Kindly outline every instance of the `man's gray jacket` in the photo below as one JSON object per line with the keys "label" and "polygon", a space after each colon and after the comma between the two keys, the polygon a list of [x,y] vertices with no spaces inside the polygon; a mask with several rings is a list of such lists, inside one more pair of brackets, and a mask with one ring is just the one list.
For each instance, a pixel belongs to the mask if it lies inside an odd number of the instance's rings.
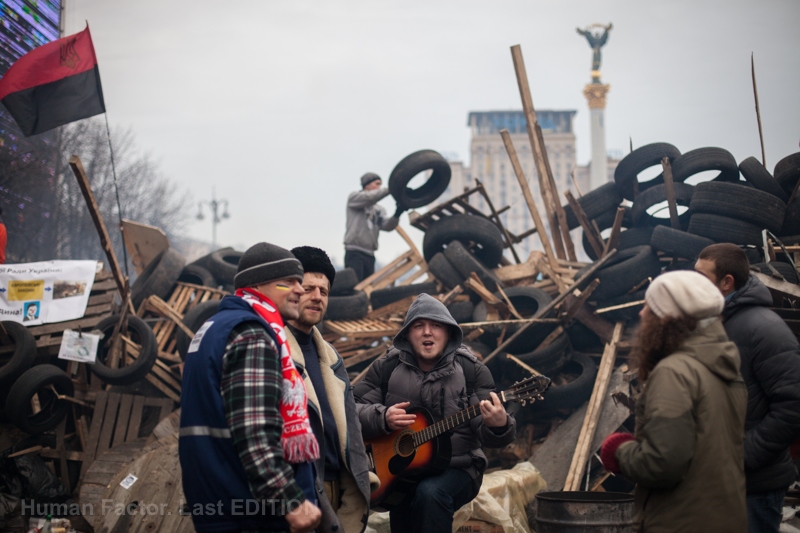
{"label": "man's gray jacket", "polygon": [[390,193],[386,187],[374,190],[368,191],[364,190],[351,193],[348,198],[346,221],[346,233],[344,238],[345,250],[359,251],[371,255],[378,249],[378,236],[380,231],[392,231],[397,226],[399,219],[393,216],[388,218],[384,209],[376,204]]}
{"label": "man's gray jacket", "polygon": [[[462,343],[463,334],[443,303],[426,294],[421,294],[410,306],[402,329],[394,339],[394,347],[382,358],[375,363],[362,381],[355,386],[356,404],[365,440],[389,433],[384,417],[387,406],[408,401],[412,407],[422,407],[429,411],[436,421],[490,397],[489,393],[496,389],[491,373]],[[501,448],[515,439],[516,423],[511,415],[505,428],[488,428],[480,415],[451,431],[452,456],[449,466],[466,470],[475,481],[476,492],[487,464],[481,445],[492,448]],[[451,332],[450,341],[439,361],[431,371],[426,373],[419,368],[407,335],[410,324],[421,317],[449,325]],[[469,359],[475,366],[475,380],[473,394],[467,399],[465,376],[461,359]],[[389,380],[385,399],[381,388],[382,369],[386,364],[397,364]]]}

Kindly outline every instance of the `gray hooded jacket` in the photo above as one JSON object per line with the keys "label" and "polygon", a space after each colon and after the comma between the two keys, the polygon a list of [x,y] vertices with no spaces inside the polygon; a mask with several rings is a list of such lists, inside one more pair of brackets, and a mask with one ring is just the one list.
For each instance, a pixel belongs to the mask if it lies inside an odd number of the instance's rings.
{"label": "gray hooded jacket", "polygon": [[[491,373],[462,343],[463,333],[445,306],[439,300],[422,293],[412,304],[407,313],[403,328],[394,339],[394,347],[375,363],[362,381],[355,386],[356,405],[365,439],[371,439],[389,433],[384,417],[387,406],[408,401],[412,407],[424,407],[437,421],[489,397],[495,386]],[[451,434],[452,453],[450,466],[465,469],[477,483],[488,463],[480,445],[498,449],[512,442],[516,432],[516,421],[509,415],[507,427],[493,429],[485,426],[480,415],[453,430]],[[419,368],[407,335],[410,324],[421,317],[449,325],[451,332],[449,343],[435,367],[427,374]],[[465,376],[460,360],[467,357],[475,366],[475,380],[473,394],[467,399]],[[385,399],[381,389],[382,367],[387,364],[395,364],[394,358],[400,359],[389,380]]]}
{"label": "gray hooded jacket", "polygon": [[369,191],[363,190],[351,193],[348,198],[346,220],[346,233],[344,239],[345,249],[357,251],[373,255],[378,248],[378,236],[380,231],[393,231],[397,225],[399,220],[396,216],[388,218],[384,209],[376,204],[390,193],[386,187],[375,190]]}

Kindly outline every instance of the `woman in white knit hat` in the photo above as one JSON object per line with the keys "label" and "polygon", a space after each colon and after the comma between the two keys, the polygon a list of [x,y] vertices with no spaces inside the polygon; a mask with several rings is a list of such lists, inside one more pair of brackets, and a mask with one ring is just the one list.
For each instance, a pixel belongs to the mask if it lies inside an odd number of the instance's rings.
{"label": "woman in white knit hat", "polygon": [[654,280],[646,293],[637,350],[639,377],[644,389],[637,401],[635,435],[616,433],[608,437],[601,448],[601,458],[606,469],[635,481],[636,509],[641,532],[747,532],[743,443],[746,402],[746,388],[740,373],[740,361],[736,345],[729,341],[719,318],[725,302],[719,291],[705,276],[689,271],[676,271],[663,274]]}

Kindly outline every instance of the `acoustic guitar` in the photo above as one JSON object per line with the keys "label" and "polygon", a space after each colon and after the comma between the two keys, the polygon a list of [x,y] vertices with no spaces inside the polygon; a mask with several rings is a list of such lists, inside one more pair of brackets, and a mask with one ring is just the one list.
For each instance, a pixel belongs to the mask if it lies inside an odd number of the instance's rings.
{"label": "acoustic guitar", "polygon": [[[381,481],[379,489],[371,494],[371,508],[390,510],[399,505],[412,496],[416,486],[422,479],[441,473],[448,467],[450,460],[450,436],[448,432],[481,414],[479,404],[474,404],[435,423],[428,411],[422,408],[409,408],[405,412],[417,414],[416,419],[411,426],[372,440],[365,441],[371,468]],[[544,376],[532,376],[514,384],[510,389],[497,394],[502,403],[515,402],[524,405],[542,399],[542,395],[550,385],[550,379]]]}

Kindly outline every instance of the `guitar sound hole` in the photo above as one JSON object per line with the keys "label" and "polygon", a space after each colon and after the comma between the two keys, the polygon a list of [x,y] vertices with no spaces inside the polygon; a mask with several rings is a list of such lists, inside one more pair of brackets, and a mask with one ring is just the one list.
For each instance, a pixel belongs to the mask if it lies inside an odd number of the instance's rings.
{"label": "guitar sound hole", "polygon": [[397,449],[399,455],[403,456],[407,456],[411,454],[415,451],[415,448],[412,434],[405,434],[400,437],[398,441],[398,445]]}

